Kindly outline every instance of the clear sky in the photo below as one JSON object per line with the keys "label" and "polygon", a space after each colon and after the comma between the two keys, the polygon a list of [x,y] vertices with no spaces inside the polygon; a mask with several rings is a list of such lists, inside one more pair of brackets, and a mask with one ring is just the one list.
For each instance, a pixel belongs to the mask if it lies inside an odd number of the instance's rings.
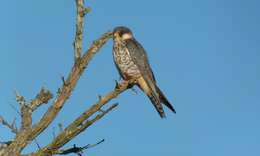
{"label": "clear sky", "polygon": [[[166,109],[167,119],[162,120],[154,109],[149,100],[138,89],[138,95],[128,90],[112,102],[119,102],[119,107],[99,122],[65,146],[68,147],[75,143],[79,145],[94,143],[103,138],[107,140],[101,145],[88,151],[85,155],[95,156],[144,155],[155,156],[159,155],[178,156],[229,156],[233,155],[240,156],[248,155],[253,156],[260,155],[260,61],[260,0],[163,0],[159,1],[121,0],[88,0],[86,4],[92,8],[91,14],[87,15],[84,39],[84,48],[86,49],[90,43],[104,32],[118,25],[124,25],[130,27],[138,41],[142,43],[149,56],[151,64],[160,87],[165,93],[176,109],[177,114],[173,114]],[[1,109],[0,114],[10,121],[15,117],[19,116],[10,105],[16,105],[14,94],[14,90],[17,90],[28,99],[32,99],[43,85],[54,93],[62,83],[60,78],[67,75],[73,62],[73,50],[72,43],[74,39],[75,23],[75,9],[74,0],[11,0],[3,0],[0,5],[0,17],[1,21],[0,32],[0,97]],[[41,146],[46,145],[52,137],[52,131],[60,122],[66,125],[98,99],[97,94],[104,94],[113,89],[114,85],[114,80],[120,78],[112,61],[112,41],[109,41],[102,49],[93,60],[77,86],[73,95],[55,121],[38,139]],[[7,140],[13,136],[6,128],[0,127],[0,141]],[[48,106],[44,105],[34,116],[35,121]],[[33,144],[30,148],[25,149],[25,153],[35,149],[37,145]]]}

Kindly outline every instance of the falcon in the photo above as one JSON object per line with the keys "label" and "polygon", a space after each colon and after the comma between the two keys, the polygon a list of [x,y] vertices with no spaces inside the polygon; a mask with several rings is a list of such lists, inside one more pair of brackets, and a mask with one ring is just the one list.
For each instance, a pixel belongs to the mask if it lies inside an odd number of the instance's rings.
{"label": "falcon", "polygon": [[156,81],[152,70],[146,53],[144,49],[140,43],[135,39],[132,32],[129,28],[122,26],[116,27],[113,31],[113,59],[121,77],[125,80],[132,80],[132,79],[136,80],[134,85],[137,85],[149,98],[152,103],[162,119],[166,117],[163,108],[162,104],[169,108],[172,112],[177,113],[173,107],[159,88],[156,83]]}

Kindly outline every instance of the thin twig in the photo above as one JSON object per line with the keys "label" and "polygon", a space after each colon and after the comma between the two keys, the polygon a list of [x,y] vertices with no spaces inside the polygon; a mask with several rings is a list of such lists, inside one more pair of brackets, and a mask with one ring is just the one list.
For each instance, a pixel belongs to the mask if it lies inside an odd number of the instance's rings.
{"label": "thin twig", "polygon": [[32,112],[30,108],[29,109],[29,105],[26,101],[25,98],[16,91],[16,101],[20,104],[21,120],[22,120],[21,123],[21,129],[22,131],[27,130],[31,128],[32,120],[31,112],[32,114]]}
{"label": "thin twig", "polygon": [[104,142],[105,141],[103,138],[102,140],[94,144],[89,144],[82,147],[78,147],[74,144],[72,148],[69,148],[64,150],[60,150],[55,153],[56,154],[65,155],[73,153],[81,155],[79,154],[83,154],[84,150],[95,147],[96,146]]}
{"label": "thin twig", "polygon": [[96,122],[109,112],[114,109],[117,105],[118,104],[114,104],[102,113],[101,113],[97,115],[92,119],[83,121],[81,125],[77,127],[75,127],[75,121],[66,128],[65,128],[63,132],[58,135],[50,144],[38,151],[27,155],[28,156],[43,156],[56,154],[57,151],[59,151],[59,149],[73,138],[90,126],[94,123]]}
{"label": "thin twig", "polygon": [[14,132],[12,133],[17,134],[18,133],[18,129],[16,128],[15,124],[11,123],[13,124],[9,124],[1,115],[0,118],[0,124],[4,125],[5,126],[11,130],[11,132]]}
{"label": "thin twig", "polygon": [[19,111],[14,105],[10,103],[11,104],[9,104],[14,111],[19,115],[21,115],[21,113]]}
{"label": "thin twig", "polygon": [[50,99],[54,97],[53,96],[51,92],[42,87],[40,91],[32,101],[30,102],[29,107],[30,108],[32,112],[36,110],[37,108],[43,104],[47,104]]}
{"label": "thin twig", "polygon": [[37,139],[34,139],[34,141],[37,146],[38,150],[42,149],[41,148],[40,144],[38,143]]}
{"label": "thin twig", "polygon": [[84,4],[84,0],[75,0],[76,4],[77,11],[76,20],[76,31],[74,45],[74,53],[75,61],[78,61],[81,57],[82,49],[83,35],[84,19],[85,13],[86,15]]}

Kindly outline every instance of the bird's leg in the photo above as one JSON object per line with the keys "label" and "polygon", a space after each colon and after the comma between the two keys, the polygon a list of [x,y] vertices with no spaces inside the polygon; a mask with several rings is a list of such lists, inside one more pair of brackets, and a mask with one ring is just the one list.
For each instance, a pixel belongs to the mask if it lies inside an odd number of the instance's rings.
{"label": "bird's leg", "polygon": [[116,84],[115,89],[118,89],[120,85],[122,82],[120,81],[124,81],[122,77],[120,76],[117,81],[116,79],[115,81]]}
{"label": "bird's leg", "polygon": [[128,85],[128,89],[130,89],[136,93],[138,93],[136,91],[133,87],[136,83],[137,85],[137,78],[132,78],[127,81]]}
{"label": "bird's leg", "polygon": [[[127,84],[128,85],[127,88],[130,89],[131,87],[131,90],[133,86],[137,83],[137,79],[135,78],[130,79],[126,80],[124,78],[120,78],[122,79],[118,82],[116,79],[115,82],[116,84],[115,89],[117,89],[121,86],[119,85],[123,85]],[[133,90],[135,93],[137,92],[133,89]]]}
{"label": "bird's leg", "polygon": [[115,89],[119,89],[120,85],[120,84],[116,79],[115,81]]}

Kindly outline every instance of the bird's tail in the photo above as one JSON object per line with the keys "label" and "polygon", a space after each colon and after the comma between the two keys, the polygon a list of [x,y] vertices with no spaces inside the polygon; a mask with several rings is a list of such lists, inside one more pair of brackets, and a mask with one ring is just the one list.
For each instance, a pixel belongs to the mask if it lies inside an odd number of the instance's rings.
{"label": "bird's tail", "polygon": [[158,96],[159,95],[153,92],[150,93],[152,94],[147,94],[147,95],[152,103],[159,114],[161,118],[165,118],[166,116],[165,117],[165,112],[164,111],[160,100]]}
{"label": "bird's tail", "polygon": [[163,93],[159,88],[160,87],[156,86],[156,89],[159,95],[160,102],[162,103],[167,107],[174,113],[176,113],[175,109],[174,108],[171,104],[167,99]]}
{"label": "bird's tail", "polygon": [[153,82],[148,78],[144,77],[145,78],[141,77],[138,80],[138,85],[146,94],[149,98],[152,103],[159,114],[161,118],[165,118],[165,114],[160,100],[160,97],[156,88],[157,88],[155,83]]}

